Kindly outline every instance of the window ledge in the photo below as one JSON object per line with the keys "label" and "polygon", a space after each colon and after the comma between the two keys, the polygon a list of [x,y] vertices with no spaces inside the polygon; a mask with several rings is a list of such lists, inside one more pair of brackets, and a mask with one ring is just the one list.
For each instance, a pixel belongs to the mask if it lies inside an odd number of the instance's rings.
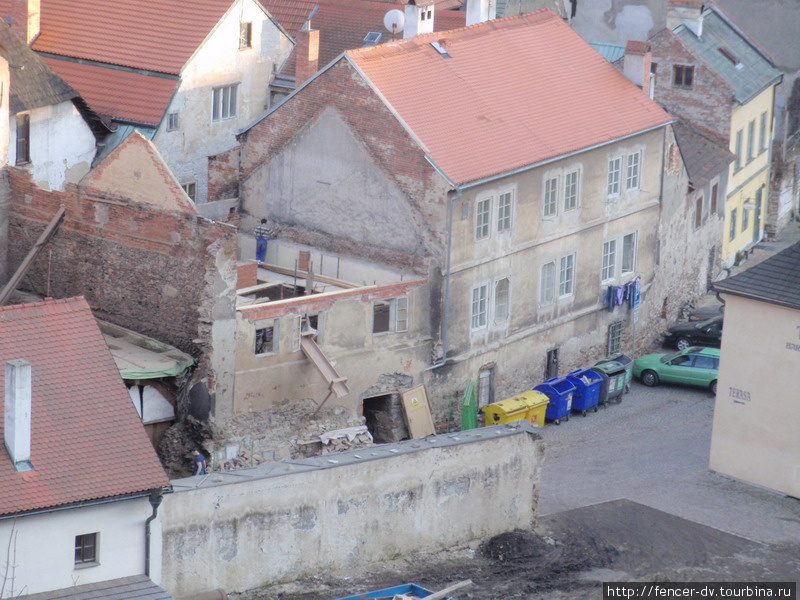
{"label": "window ledge", "polygon": [[90,562],[78,563],[74,565],[74,569],[77,570],[85,569],[100,566],[100,563],[97,561],[94,561]]}

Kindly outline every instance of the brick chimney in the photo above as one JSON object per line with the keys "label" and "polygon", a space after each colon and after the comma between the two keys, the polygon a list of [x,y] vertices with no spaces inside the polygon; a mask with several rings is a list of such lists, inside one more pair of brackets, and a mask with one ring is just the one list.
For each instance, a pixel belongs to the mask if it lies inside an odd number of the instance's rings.
{"label": "brick chimney", "polygon": [[31,366],[29,362],[24,360],[12,360],[6,362],[5,368],[4,435],[6,448],[17,471],[30,470],[31,430]]}
{"label": "brick chimney", "polygon": [[40,0],[12,0],[11,3],[10,13],[7,17],[7,21],[12,29],[24,40],[26,44],[30,45],[40,33]]}
{"label": "brick chimney", "polygon": [[626,77],[642,89],[646,94],[652,98],[652,92],[650,83],[651,73],[651,65],[652,59],[651,46],[649,42],[633,40],[629,40],[626,45],[623,60],[623,72]]}
{"label": "brick chimney", "polygon": [[466,24],[468,26],[497,18],[496,17],[496,0],[466,0],[467,7]]}
{"label": "brick chimney", "polygon": [[298,33],[295,49],[295,87],[298,88],[306,81],[312,77],[318,70],[319,50],[319,30],[315,30],[311,29],[311,24],[309,19],[304,25]]}
{"label": "brick chimney", "polygon": [[419,34],[432,33],[434,29],[434,3],[431,1],[422,1],[410,0],[405,6],[404,14],[405,18],[404,23],[403,38],[412,37]]}
{"label": "brick chimney", "polygon": [[702,37],[703,21],[703,12],[704,6],[702,0],[669,0],[667,8],[667,28],[673,30],[680,25],[683,24],[696,34],[697,37]]}

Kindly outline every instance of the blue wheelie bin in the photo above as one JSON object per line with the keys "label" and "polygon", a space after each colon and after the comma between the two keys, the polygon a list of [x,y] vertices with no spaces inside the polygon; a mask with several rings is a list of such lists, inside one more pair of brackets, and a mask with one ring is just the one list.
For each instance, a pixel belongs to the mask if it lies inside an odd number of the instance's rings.
{"label": "blue wheelie bin", "polygon": [[583,416],[586,416],[588,410],[592,409],[597,412],[603,378],[600,374],[591,369],[578,369],[569,373],[566,378],[575,386],[575,390],[572,402],[572,410],[581,412]]}
{"label": "blue wheelie bin", "polygon": [[556,377],[546,380],[533,388],[543,393],[548,396],[549,400],[544,418],[551,420],[558,426],[562,418],[568,420],[572,409],[572,401],[575,390],[575,386],[564,377]]}

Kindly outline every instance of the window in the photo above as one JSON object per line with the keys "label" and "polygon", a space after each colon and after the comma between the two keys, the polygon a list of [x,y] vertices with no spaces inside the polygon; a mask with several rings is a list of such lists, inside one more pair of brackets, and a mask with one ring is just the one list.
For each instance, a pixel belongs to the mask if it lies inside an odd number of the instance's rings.
{"label": "window", "polygon": [[240,23],[239,45],[239,49],[251,48],[252,44],[252,22],[247,22],[245,23]]}
{"label": "window", "polygon": [[703,203],[703,197],[701,196],[696,199],[695,208],[695,213],[694,228],[698,229],[702,226]]}
{"label": "window", "polygon": [[747,161],[748,163],[752,161],[754,157],[755,133],[755,120],[751,120],[748,126],[747,154]]}
{"label": "window", "polygon": [[609,325],[607,343],[607,354],[611,355],[619,353],[621,349],[622,322],[616,322]]}
{"label": "window", "polygon": [[736,171],[740,170],[742,165],[741,161],[743,137],[743,130],[739,130],[736,132],[735,143],[735,147],[734,154],[736,155],[734,163],[734,168]]}
{"label": "window", "polygon": [[741,231],[744,231],[743,232],[747,230],[749,225],[749,211],[745,208],[742,213],[742,218]]}
{"label": "window", "polygon": [[549,262],[542,265],[540,279],[540,305],[545,306],[553,303],[554,299],[555,285],[555,262]]}
{"label": "window", "polygon": [[760,119],[759,148],[759,153],[766,151],[767,147],[766,141],[767,137],[767,120],[768,116],[767,112],[762,112]]}
{"label": "window", "polygon": [[510,312],[510,281],[507,277],[496,282],[495,285],[494,310],[495,322],[503,322],[507,320]]}
{"label": "window", "polygon": [[495,364],[491,364],[481,368],[479,371],[478,390],[478,406],[481,407],[485,406],[494,402],[495,394]]}
{"label": "window", "polygon": [[272,325],[265,327],[256,327],[255,332],[254,354],[258,355],[269,354],[277,352],[277,348],[275,332],[275,325],[273,321]]}
{"label": "window", "polygon": [[489,237],[490,230],[491,198],[487,198],[476,203],[476,222],[475,237],[479,240],[484,239]]}
{"label": "window", "polygon": [[194,182],[191,182],[180,185],[192,201],[196,201],[197,194],[196,183]]}
{"label": "window", "polygon": [[408,330],[408,297],[399,297],[392,299],[375,301],[373,304],[373,334],[392,332],[404,332]]}
{"label": "window", "polygon": [[547,179],[545,183],[543,210],[544,217],[556,215],[557,209],[558,177]]}
{"label": "window", "polygon": [[608,196],[615,196],[620,194],[620,179],[622,159],[620,156],[609,160],[608,177],[608,189],[607,187]]}
{"label": "window", "polygon": [[315,341],[320,345],[323,341],[324,317],[324,312],[317,312],[315,313],[305,313],[301,315],[295,315],[292,325],[293,329],[292,334],[292,343],[291,352],[299,352],[301,349],[301,339],[304,332],[311,332]]}
{"label": "window", "polygon": [[212,102],[212,122],[235,117],[237,113],[237,96],[238,84],[232,85],[213,89]]}
{"label": "window", "polygon": [[23,114],[16,117],[16,164],[24,164],[30,162],[30,114]]}
{"label": "window", "polygon": [[729,240],[732,241],[735,239],[736,235],[737,208],[731,209],[730,218]]}
{"label": "window", "polygon": [[673,86],[688,88],[692,87],[694,66],[678,65],[674,65],[673,70]]}
{"label": "window", "polygon": [[98,533],[92,533],[75,536],[75,548],[74,565],[86,565],[92,563],[97,564],[98,561],[97,542]]}
{"label": "window", "polygon": [[625,235],[622,240],[622,261],[621,270],[622,274],[632,273],[635,269],[636,245],[636,233],[630,233],[632,234]]}
{"label": "window", "polygon": [[179,112],[172,112],[168,113],[167,122],[167,131],[174,131],[179,129]]}
{"label": "window", "polygon": [[567,211],[577,208],[578,202],[578,186],[579,172],[576,170],[570,172],[565,175],[564,196],[564,210]]}
{"label": "window", "polygon": [[718,184],[715,183],[712,187],[711,192],[711,197],[710,214],[714,215],[717,213],[718,191]]}
{"label": "window", "polygon": [[377,44],[380,40],[382,36],[382,32],[368,32],[363,41],[370,44]]}
{"label": "window", "polygon": [[559,296],[562,297],[573,294],[575,273],[575,253],[565,256],[560,259],[559,284]]}
{"label": "window", "polygon": [[544,376],[546,380],[558,376],[559,364],[559,352],[557,347],[548,351],[546,356],[546,360]]}
{"label": "window", "polygon": [[602,268],[602,275],[601,279],[605,281],[614,278],[616,273],[616,240],[611,240],[604,243],[603,247]]}
{"label": "window", "polygon": [[694,361],[692,366],[695,368],[712,369],[718,368],[713,357],[709,356],[701,355],[694,355]]}
{"label": "window", "polygon": [[472,329],[479,329],[485,327],[487,323],[488,285],[484,284],[472,289],[471,325]]}
{"label": "window", "polygon": [[639,188],[640,174],[641,153],[636,153],[628,155],[627,160],[626,189],[630,190]]}
{"label": "window", "polygon": [[512,203],[513,193],[510,191],[499,194],[498,203],[497,232],[510,231],[512,220]]}

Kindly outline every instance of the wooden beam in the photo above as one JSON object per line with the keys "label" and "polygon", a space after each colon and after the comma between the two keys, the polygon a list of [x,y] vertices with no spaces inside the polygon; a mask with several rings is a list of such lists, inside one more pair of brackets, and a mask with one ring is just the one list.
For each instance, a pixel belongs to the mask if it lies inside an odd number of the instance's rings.
{"label": "wooden beam", "polygon": [[0,293],[0,306],[5,304],[24,276],[32,263],[39,253],[56,232],[65,214],[65,209],[62,204],[16,271]]}
{"label": "wooden beam", "polygon": [[[313,280],[348,289],[363,287],[363,285],[350,282],[314,273]],[[287,268],[271,264],[264,264],[263,269],[286,275],[293,276],[295,275],[299,278],[308,278],[308,272],[291,268]]]}

